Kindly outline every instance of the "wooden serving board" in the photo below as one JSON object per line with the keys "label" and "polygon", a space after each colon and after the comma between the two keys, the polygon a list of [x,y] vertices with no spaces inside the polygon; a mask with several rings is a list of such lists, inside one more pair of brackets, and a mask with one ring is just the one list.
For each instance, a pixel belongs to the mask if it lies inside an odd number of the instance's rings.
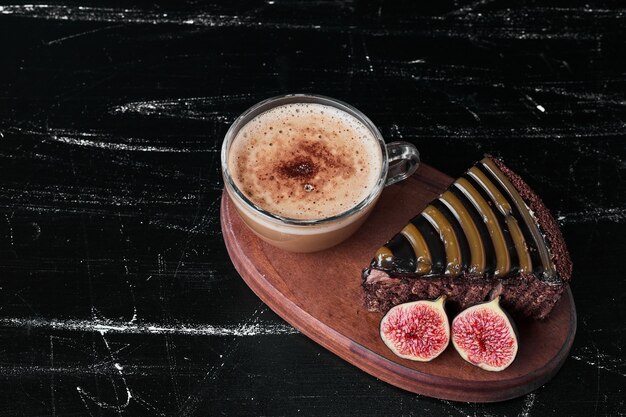
{"label": "wooden serving board", "polygon": [[374,211],[361,229],[347,241],[329,250],[311,254],[294,254],[277,249],[257,238],[243,223],[225,191],[221,203],[221,222],[225,243],[234,265],[247,284],[271,309],[304,334],[335,354],[375,377],[408,391],[443,399],[477,402],[496,402],[523,395],[541,386],[554,376],[565,360],[572,345],[576,329],[576,313],[571,291],[567,290],[549,317],[544,321],[529,320],[517,323],[520,336],[520,347],[517,358],[510,367],[501,372],[487,372],[462,360],[451,344],[441,356],[428,363],[414,362],[397,357],[382,343],[378,331],[382,314],[369,312],[362,306],[361,269],[368,265],[376,249],[404,226],[409,219],[423,208],[454,180],[427,165],[421,165],[415,175],[403,182],[385,189]]}

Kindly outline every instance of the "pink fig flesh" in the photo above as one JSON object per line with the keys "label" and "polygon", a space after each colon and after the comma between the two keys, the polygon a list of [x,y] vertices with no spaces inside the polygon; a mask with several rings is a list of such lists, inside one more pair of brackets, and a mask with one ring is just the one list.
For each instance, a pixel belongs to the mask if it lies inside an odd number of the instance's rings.
{"label": "pink fig flesh", "polygon": [[512,363],[516,356],[518,348],[518,341],[515,329],[507,314],[499,307],[499,296],[493,301],[471,307],[463,311],[452,322],[452,343],[463,359],[483,369],[490,371],[501,371],[505,369]]}
{"label": "pink fig flesh", "polygon": [[402,358],[417,361],[429,361],[440,355],[447,348],[450,338],[450,328],[448,319],[443,306],[446,297],[441,297],[434,301],[422,300],[398,305],[389,310],[382,320],[380,326],[380,334],[382,339],[392,352]]}

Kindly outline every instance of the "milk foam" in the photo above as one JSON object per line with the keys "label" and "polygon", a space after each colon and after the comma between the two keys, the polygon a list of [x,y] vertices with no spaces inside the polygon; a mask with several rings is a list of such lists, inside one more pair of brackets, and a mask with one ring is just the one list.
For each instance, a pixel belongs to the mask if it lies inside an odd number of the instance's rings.
{"label": "milk foam", "polygon": [[296,103],[276,107],[257,116],[242,127],[233,141],[229,153],[228,166],[235,184],[255,204],[267,211],[285,217],[297,219],[322,219],[345,212],[366,198],[375,186],[381,173],[382,156],[378,140],[364,124],[349,114],[334,107],[313,103]]}

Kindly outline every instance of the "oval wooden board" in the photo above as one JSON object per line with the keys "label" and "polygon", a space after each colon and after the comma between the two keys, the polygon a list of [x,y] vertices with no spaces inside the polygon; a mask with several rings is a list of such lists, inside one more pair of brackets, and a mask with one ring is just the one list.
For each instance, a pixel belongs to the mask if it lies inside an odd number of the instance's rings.
{"label": "oval wooden board", "polygon": [[477,402],[494,402],[521,396],[541,386],[555,374],[564,362],[572,345],[576,328],[576,313],[571,291],[567,290],[547,320],[517,322],[520,338],[520,349],[514,363],[504,371],[495,373],[482,370],[463,361],[451,345],[441,356],[428,363],[415,362],[399,358],[392,354],[379,338],[378,329],[382,314],[369,312],[362,306],[361,269],[368,265],[375,250],[402,227],[454,180],[426,165],[421,165],[415,175],[401,183],[387,188],[370,217],[359,231],[344,243],[326,251],[310,254],[295,254],[276,249],[257,238],[242,222],[228,196],[224,192],[221,204],[221,224],[226,247],[237,270],[248,285],[271,309],[304,334],[335,354],[375,377],[408,391],[443,399]]}

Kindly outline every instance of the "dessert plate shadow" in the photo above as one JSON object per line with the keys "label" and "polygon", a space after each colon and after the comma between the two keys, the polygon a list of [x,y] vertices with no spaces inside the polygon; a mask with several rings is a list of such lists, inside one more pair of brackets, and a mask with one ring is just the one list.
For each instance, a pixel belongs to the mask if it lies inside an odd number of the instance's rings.
{"label": "dessert plate shadow", "polygon": [[563,364],[571,348],[576,330],[576,311],[569,287],[548,318],[542,321],[529,320],[516,322],[521,340],[518,356],[511,366],[502,372],[488,372],[465,362],[451,345],[437,358],[427,364],[398,358],[385,345],[379,336],[379,323],[383,314],[366,311],[362,303],[361,270],[368,265],[375,250],[451,183],[453,179],[423,163],[415,174],[403,182],[386,188],[370,217],[357,233],[343,243],[328,250],[311,254],[296,254],[283,251],[265,243],[248,230],[225,191],[221,203],[221,225],[226,246],[234,266],[247,284],[270,308],[305,335],[345,360],[373,376],[393,385],[412,392],[442,399],[475,402],[496,402],[520,396],[532,391],[550,380]]}

